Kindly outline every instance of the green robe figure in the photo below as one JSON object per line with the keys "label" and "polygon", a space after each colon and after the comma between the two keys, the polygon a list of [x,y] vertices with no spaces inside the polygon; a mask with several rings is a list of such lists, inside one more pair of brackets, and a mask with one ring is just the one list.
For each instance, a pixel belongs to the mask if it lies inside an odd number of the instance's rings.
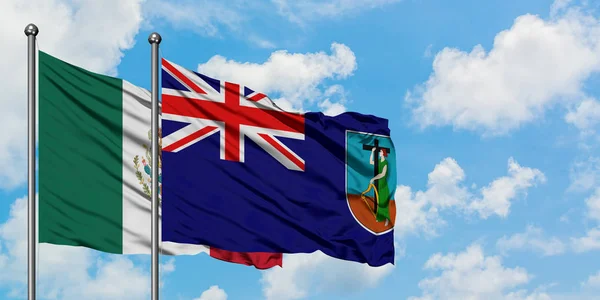
{"label": "green robe figure", "polygon": [[[376,215],[376,221],[380,222],[385,220],[385,226],[387,226],[390,219],[389,204],[391,199],[390,194],[388,183],[389,172],[388,163],[386,159],[387,155],[387,151],[383,149],[378,152],[380,161],[378,165],[378,173],[375,177],[370,180],[370,184],[372,184],[377,180],[378,203],[378,207]],[[374,164],[373,158],[375,149],[372,150],[372,151],[370,164]]]}

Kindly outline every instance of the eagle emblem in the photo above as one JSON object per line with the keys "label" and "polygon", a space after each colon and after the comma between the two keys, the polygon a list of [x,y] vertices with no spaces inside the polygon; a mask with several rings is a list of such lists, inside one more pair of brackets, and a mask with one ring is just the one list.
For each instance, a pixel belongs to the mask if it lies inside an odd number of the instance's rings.
{"label": "eagle emblem", "polygon": [[[135,171],[136,178],[138,179],[139,183],[142,187],[143,191],[146,195],[151,196],[151,177],[152,171],[151,166],[152,162],[151,151],[151,146],[150,146],[144,144],[142,145],[145,150],[145,154],[141,156],[141,165],[140,162],[140,155],[136,155],[133,160]],[[158,198],[160,202],[161,196],[162,176],[161,172],[162,164],[162,151],[158,151],[158,159],[159,157],[158,166],[159,169],[158,174]],[[158,131],[159,141],[159,149],[162,149],[162,137],[161,130],[159,127]],[[152,143],[152,133],[150,129],[148,132],[148,139],[151,145]]]}

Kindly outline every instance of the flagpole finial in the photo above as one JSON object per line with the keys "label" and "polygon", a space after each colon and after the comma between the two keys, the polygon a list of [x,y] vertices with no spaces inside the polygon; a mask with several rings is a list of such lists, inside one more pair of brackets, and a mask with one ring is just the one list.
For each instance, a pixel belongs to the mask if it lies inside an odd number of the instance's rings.
{"label": "flagpole finial", "polygon": [[160,44],[160,43],[162,39],[159,33],[154,32],[152,33],[151,33],[148,39],[149,43],[152,44]]}
{"label": "flagpole finial", "polygon": [[37,36],[37,35],[39,31],[38,27],[35,24],[31,23],[26,26],[24,31],[26,36],[31,36],[29,35]]}

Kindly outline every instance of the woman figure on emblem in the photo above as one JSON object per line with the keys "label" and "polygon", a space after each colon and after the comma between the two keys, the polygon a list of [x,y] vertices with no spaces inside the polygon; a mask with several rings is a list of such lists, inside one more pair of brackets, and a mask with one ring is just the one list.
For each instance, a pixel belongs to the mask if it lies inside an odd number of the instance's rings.
{"label": "woman figure on emblem", "polygon": [[[380,161],[378,165],[377,175],[370,180],[370,184],[374,184],[377,179],[377,185],[376,189],[378,194],[377,200],[378,204],[377,203],[378,207],[376,215],[376,221],[380,222],[385,220],[385,226],[387,226],[389,222],[390,218],[389,206],[390,198],[390,193],[388,185],[388,162],[386,158],[388,154],[385,149],[381,149],[378,154]],[[375,148],[373,148],[370,159],[370,164],[374,166],[374,156]]]}

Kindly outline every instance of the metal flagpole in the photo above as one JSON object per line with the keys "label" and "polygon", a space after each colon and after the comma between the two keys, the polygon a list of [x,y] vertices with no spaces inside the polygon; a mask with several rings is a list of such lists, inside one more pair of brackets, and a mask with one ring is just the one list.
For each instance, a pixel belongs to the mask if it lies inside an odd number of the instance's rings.
{"label": "metal flagpole", "polygon": [[28,24],[24,31],[28,39],[28,300],[36,300],[36,249],[37,243],[36,230],[37,226],[36,221],[36,203],[35,194],[36,184],[35,179],[36,163],[35,159],[36,125],[36,44],[36,37],[39,31],[36,25]]}
{"label": "metal flagpole", "polygon": [[157,33],[151,33],[148,40],[151,45],[151,88],[152,94],[151,115],[152,113],[151,122],[152,137],[151,154],[152,158],[151,167],[151,173],[152,182],[151,191],[152,195],[151,197],[152,205],[151,212],[152,216],[151,227],[151,257],[152,282],[151,300],[158,300],[159,282],[159,227],[158,220],[159,222],[158,210],[159,206],[158,193],[158,163],[159,157],[158,153],[159,149],[158,125],[159,110],[158,99],[158,69],[159,59],[158,51],[161,40],[161,36]]}

